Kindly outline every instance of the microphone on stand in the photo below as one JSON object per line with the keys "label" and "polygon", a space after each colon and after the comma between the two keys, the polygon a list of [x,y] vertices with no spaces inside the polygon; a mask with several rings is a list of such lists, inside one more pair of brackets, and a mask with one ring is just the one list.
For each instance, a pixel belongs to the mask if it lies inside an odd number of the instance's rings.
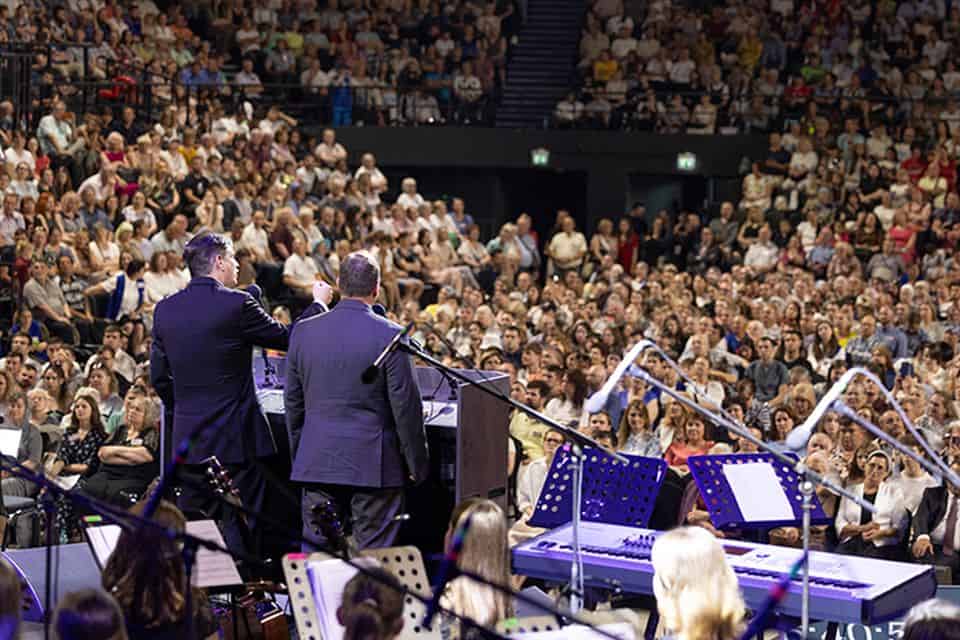
{"label": "microphone on stand", "polygon": [[824,396],[804,422],[789,433],[785,440],[786,447],[793,451],[803,451],[815,428],[822,418],[833,406],[839,400],[841,395],[850,383],[859,373],[857,369],[850,369],[844,373],[838,381],[830,387]]}
{"label": "microphone on stand", "polygon": [[370,384],[374,382],[378,376],[383,363],[388,356],[395,350],[401,341],[415,326],[415,322],[411,322],[405,327],[396,333],[392,339],[377,357],[373,363],[362,373],[361,379],[364,384]]}
{"label": "microphone on stand", "polygon": [[438,609],[440,600],[447,585],[456,573],[456,569],[466,536],[472,520],[472,515],[468,515],[464,521],[454,532],[449,549],[445,555],[440,569],[437,581],[433,588],[433,594],[427,606],[423,622],[423,626],[429,629]]}
{"label": "microphone on stand", "polygon": [[[276,370],[274,366],[270,361],[265,348],[260,349],[264,367],[264,381],[268,387],[279,388],[279,382],[276,377]],[[254,283],[244,289],[266,312],[267,308],[263,296],[263,290],[258,284]]]}
{"label": "microphone on stand", "polygon": [[614,392],[619,381],[627,374],[636,375],[635,361],[640,354],[647,349],[655,347],[654,343],[649,340],[641,340],[625,355],[613,373],[599,390],[590,396],[584,403],[584,410],[588,413],[595,413],[603,410],[610,396]]}

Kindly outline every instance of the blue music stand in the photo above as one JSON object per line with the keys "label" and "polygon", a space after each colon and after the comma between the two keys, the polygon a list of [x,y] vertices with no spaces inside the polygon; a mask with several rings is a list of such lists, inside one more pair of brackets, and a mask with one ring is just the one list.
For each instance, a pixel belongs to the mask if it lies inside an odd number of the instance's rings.
{"label": "blue music stand", "polygon": [[[691,456],[686,461],[703,499],[713,525],[719,529],[728,528],[767,529],[782,526],[800,526],[803,518],[803,498],[799,486],[802,479],[792,468],[777,459],[770,453]],[[770,463],[784,491],[794,515],[793,519],[769,521],[746,521],[723,470],[724,466],[759,462]],[[828,525],[832,521],[825,513],[815,493],[811,498],[811,525]]]}
{"label": "blue music stand", "polygon": [[[645,527],[650,519],[659,490],[668,466],[664,460],[624,454],[631,464],[621,463],[604,451],[586,447],[583,477],[581,518],[586,521]],[[556,454],[529,522],[530,526],[552,529],[571,521],[573,495],[572,474],[569,468],[571,452],[565,447]]]}

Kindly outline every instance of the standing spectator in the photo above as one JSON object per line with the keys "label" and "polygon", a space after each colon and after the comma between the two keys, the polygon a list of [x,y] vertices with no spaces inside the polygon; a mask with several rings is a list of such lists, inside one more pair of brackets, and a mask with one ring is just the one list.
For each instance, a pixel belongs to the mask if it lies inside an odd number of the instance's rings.
{"label": "standing spectator", "polygon": [[579,271],[582,267],[588,252],[588,248],[586,240],[582,233],[576,231],[576,224],[572,216],[568,214],[562,219],[560,232],[553,236],[546,250],[546,254],[552,261],[555,272],[561,275],[569,271]]}

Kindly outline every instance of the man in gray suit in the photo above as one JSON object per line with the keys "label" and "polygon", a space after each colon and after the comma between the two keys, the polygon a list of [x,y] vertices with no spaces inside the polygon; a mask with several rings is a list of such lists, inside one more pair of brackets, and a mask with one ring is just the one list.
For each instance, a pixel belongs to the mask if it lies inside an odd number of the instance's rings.
{"label": "man in gray suit", "polygon": [[286,363],[285,408],[292,457],[292,480],[303,485],[302,508],[305,538],[322,543],[324,538],[316,533],[313,510],[317,504],[329,500],[352,526],[357,548],[392,546],[400,526],[397,516],[402,513],[404,483],[421,483],[428,474],[428,456],[420,395],[410,356],[396,350],[387,357],[372,385],[360,382],[363,372],[402,328],[371,311],[379,292],[380,276],[377,261],[365,251],[350,254],[341,265],[338,283],[342,298],[332,310],[300,321],[290,343]]}

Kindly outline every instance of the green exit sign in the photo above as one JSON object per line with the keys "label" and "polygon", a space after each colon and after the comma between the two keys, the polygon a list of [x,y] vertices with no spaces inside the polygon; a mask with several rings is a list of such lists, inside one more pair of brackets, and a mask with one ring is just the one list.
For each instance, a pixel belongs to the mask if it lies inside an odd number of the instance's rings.
{"label": "green exit sign", "polygon": [[531,164],[536,167],[545,167],[549,165],[550,161],[550,152],[547,148],[540,147],[531,150],[530,154],[531,156]]}
{"label": "green exit sign", "polygon": [[697,158],[695,154],[687,152],[677,154],[676,166],[679,171],[691,172],[696,170],[697,166]]}

